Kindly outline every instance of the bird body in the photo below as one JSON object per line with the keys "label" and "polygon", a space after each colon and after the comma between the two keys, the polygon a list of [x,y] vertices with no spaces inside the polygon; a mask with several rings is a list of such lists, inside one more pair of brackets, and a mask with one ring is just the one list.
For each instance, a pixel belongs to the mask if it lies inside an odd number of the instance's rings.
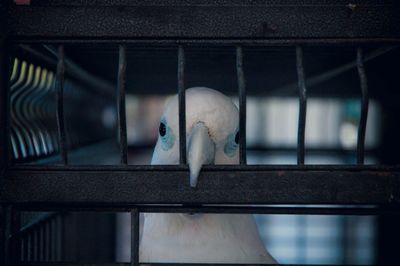
{"label": "bird body", "polygon": [[173,214],[169,213],[157,214],[150,213],[145,215],[145,223],[142,240],[140,247],[140,260],[144,262],[151,262],[158,263],[162,262],[189,263],[199,262],[204,263],[275,263],[274,259],[267,253],[261,240],[254,220],[253,215],[241,214]]}
{"label": "bird body", "polygon": [[[277,263],[265,249],[259,235],[253,215],[243,214],[187,214],[165,213],[160,214],[148,213],[144,215],[144,222],[141,229],[140,250],[139,258],[141,262],[166,263],[269,263]],[[187,159],[190,171],[189,176],[190,184],[194,189],[201,180],[198,180],[202,165],[211,164],[239,164],[238,147],[239,124],[237,108],[228,97],[217,91],[202,87],[186,89],[186,122],[187,144]],[[160,121],[159,136],[153,155],[152,165],[173,164],[179,164],[179,130],[178,99],[175,95],[167,105]]]}

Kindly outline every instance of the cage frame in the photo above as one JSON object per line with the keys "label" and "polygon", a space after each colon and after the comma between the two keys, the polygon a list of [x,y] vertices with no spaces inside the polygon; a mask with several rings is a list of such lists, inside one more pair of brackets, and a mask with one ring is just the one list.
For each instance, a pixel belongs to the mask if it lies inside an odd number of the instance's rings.
{"label": "cage frame", "polygon": [[[363,166],[365,128],[368,106],[367,76],[363,66],[362,46],[368,44],[399,45],[400,39],[399,6],[392,0],[381,1],[375,0],[349,2],[340,0],[333,4],[320,0],[313,0],[311,4],[303,6],[294,1],[257,1],[235,0],[230,2],[198,0],[191,4],[170,0],[163,3],[151,0],[146,2],[122,0],[111,2],[106,0],[94,1],[74,0],[69,2],[44,0],[39,2],[34,1],[28,6],[20,6],[9,1],[0,3],[0,12],[3,28],[0,38],[0,128],[1,132],[0,151],[10,151],[8,139],[10,129],[8,83],[11,46],[21,43],[26,44],[41,43],[57,45],[59,49],[57,71],[58,104],[57,113],[63,165],[49,166],[12,165],[8,152],[1,153],[0,192],[0,261],[7,265],[41,265],[37,262],[23,262],[14,259],[20,257],[20,212],[27,210],[93,210],[97,211],[116,210],[132,212],[132,263],[112,265],[139,265],[138,244],[139,212],[192,212],[327,214],[355,214],[359,215],[378,214],[400,215],[400,166]],[[185,164],[185,145],[180,145],[180,166],[127,166],[126,119],[124,108],[126,63],[126,47],[144,44],[155,46],[176,46],[178,53],[177,64],[179,108],[181,114],[185,107],[184,86],[184,48],[191,45],[236,46],[236,63],[240,109],[240,166],[208,166],[203,168],[201,181],[196,189],[181,185],[186,183],[188,168]],[[118,102],[121,166],[68,166],[68,153],[65,147],[66,134],[63,123],[63,79],[65,68],[63,44],[71,43],[119,44]],[[302,47],[312,45],[349,45],[357,47],[356,64],[359,73],[362,102],[361,120],[358,134],[357,157],[358,165],[344,166],[322,166],[304,165],[304,136],[307,93],[307,84],[302,62]],[[277,46],[292,46],[296,51],[300,103],[298,139],[298,166],[246,166],[245,123],[246,89],[242,47],[253,46]],[[345,207],[273,207],[277,204],[337,204]],[[206,12],[210,12],[209,21],[196,27],[189,23],[199,21]],[[180,134],[184,136],[185,116],[180,115]],[[214,206],[218,204],[264,205],[259,207],[239,206]],[[76,15],[84,13],[94,19],[88,21]],[[262,17],[248,16],[248,12],[264,13]],[[305,16],[293,16],[293,12],[301,9]],[[132,28],[120,26],[124,24],[138,23]],[[235,15],[243,20],[237,24]],[[118,179],[118,183],[112,182],[109,178]],[[104,27],[96,27],[99,20]],[[346,208],[351,204],[359,207]],[[159,15],[165,20],[156,20]],[[61,262],[53,265],[68,265]],[[374,25],[370,29],[364,25]],[[181,143],[186,143],[183,136]],[[264,21],[269,16],[270,20]]]}

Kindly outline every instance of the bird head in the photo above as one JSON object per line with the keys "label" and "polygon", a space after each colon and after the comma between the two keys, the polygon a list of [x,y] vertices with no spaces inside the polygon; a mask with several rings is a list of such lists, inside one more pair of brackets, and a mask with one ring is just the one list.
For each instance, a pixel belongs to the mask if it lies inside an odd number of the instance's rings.
{"label": "bird head", "polygon": [[[217,91],[208,88],[200,87],[186,89],[186,139],[187,161],[190,169],[189,180],[192,187],[196,187],[202,165],[213,164],[239,164],[239,128],[238,109],[228,97]],[[154,150],[151,165],[179,164],[179,113],[178,96],[174,96],[167,104],[160,120],[158,140]]]}

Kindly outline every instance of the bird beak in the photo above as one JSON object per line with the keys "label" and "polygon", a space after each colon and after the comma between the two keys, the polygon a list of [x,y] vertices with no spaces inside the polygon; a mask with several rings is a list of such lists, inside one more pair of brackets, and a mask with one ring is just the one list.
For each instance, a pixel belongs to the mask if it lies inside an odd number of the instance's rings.
{"label": "bird beak", "polygon": [[202,165],[214,163],[215,148],[215,144],[210,138],[208,130],[204,123],[199,122],[193,126],[193,127],[188,138],[187,156],[190,172],[190,187],[196,187],[199,175]]}

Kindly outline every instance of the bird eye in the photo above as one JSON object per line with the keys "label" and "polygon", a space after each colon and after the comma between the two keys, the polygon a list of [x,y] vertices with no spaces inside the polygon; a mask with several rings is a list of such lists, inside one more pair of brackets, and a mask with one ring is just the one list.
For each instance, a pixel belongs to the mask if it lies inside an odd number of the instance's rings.
{"label": "bird eye", "polygon": [[239,140],[240,134],[239,136],[239,131],[238,131],[235,136],[235,143],[238,144],[239,144]]}
{"label": "bird eye", "polygon": [[162,121],[159,126],[159,133],[161,137],[165,136],[166,132],[166,127],[164,123]]}
{"label": "bird eye", "polygon": [[160,140],[161,148],[166,151],[171,149],[173,146],[175,141],[175,137],[171,129],[168,125],[167,120],[163,117],[162,117],[160,122],[159,129]]}
{"label": "bird eye", "polygon": [[240,134],[238,129],[235,133],[230,134],[227,138],[226,142],[224,146],[224,153],[230,157],[236,156],[238,148],[239,144],[239,140]]}

